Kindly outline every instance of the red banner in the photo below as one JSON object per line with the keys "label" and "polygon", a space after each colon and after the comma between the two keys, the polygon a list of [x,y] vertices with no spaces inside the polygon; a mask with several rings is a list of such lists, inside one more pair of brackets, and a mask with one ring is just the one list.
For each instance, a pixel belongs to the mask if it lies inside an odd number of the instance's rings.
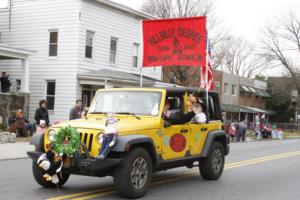
{"label": "red banner", "polygon": [[189,18],[168,19],[158,20],[143,20],[143,40],[144,44],[143,67],[154,66],[205,66],[206,56],[206,17],[193,17]]}

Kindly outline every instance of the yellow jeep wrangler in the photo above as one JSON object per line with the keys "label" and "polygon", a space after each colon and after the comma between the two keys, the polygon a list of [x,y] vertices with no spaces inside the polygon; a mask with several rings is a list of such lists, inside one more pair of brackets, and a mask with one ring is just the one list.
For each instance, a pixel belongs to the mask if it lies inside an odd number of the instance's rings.
{"label": "yellow jeep wrangler", "polygon": [[[85,119],[73,120],[50,127],[44,135],[35,135],[29,143],[36,146],[36,151],[26,152],[33,160],[33,175],[38,184],[44,187],[57,187],[54,184],[43,179],[43,171],[38,167],[37,162],[38,157],[49,149],[54,134],[62,127],[70,125],[76,128],[80,134],[83,150],[71,159],[67,166],[63,166],[59,184],[61,187],[68,179],[70,174],[101,177],[108,176],[113,176],[115,185],[120,195],[127,198],[135,198],[142,197],[146,192],[154,172],[184,166],[191,168],[198,165],[200,173],[205,180],[217,180],[223,172],[225,157],[229,152],[229,140],[222,128],[221,110],[217,93],[208,93],[208,100],[204,91],[188,88],[131,88],[105,89],[97,91]],[[196,95],[203,100],[207,119],[206,123],[199,124],[181,120],[169,121],[165,119],[164,112],[166,100],[170,103],[170,112],[187,113],[190,94]],[[111,112],[117,121],[118,140],[104,160],[96,158],[101,146],[99,139],[104,129],[106,119]]]}

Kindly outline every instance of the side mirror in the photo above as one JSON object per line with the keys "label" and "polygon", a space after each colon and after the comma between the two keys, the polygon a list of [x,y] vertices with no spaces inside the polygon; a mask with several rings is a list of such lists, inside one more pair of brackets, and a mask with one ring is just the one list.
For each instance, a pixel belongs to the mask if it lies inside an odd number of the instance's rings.
{"label": "side mirror", "polygon": [[164,128],[167,128],[171,126],[171,123],[166,121],[165,120],[163,124]]}

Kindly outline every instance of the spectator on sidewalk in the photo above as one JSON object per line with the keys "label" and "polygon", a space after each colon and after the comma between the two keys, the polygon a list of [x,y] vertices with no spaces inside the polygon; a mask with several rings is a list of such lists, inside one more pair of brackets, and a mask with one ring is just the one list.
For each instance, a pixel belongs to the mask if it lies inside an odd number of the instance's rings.
{"label": "spectator on sidewalk", "polygon": [[272,139],[278,139],[278,132],[276,124],[273,124],[272,129]]}
{"label": "spectator on sidewalk", "polygon": [[283,130],[284,129],[279,128],[281,129],[278,129],[278,139],[281,140],[283,139],[283,133],[284,135]]}
{"label": "spectator on sidewalk", "polygon": [[47,101],[45,100],[41,100],[39,103],[39,107],[40,108],[36,109],[34,120],[35,119],[37,125],[40,125],[40,120],[44,120],[46,124],[46,127],[50,126],[49,125],[49,116],[47,108]]}
{"label": "spectator on sidewalk", "polygon": [[76,103],[76,105],[70,110],[69,119],[70,120],[80,119],[81,118],[82,110],[82,102],[81,100],[77,100]]}
{"label": "spectator on sidewalk", "polygon": [[2,75],[0,79],[1,85],[1,92],[5,93],[8,92],[9,92],[11,84],[9,78],[9,73],[7,76],[6,72],[2,72]]}
{"label": "spectator on sidewalk", "polygon": [[243,143],[244,141],[245,143],[246,132],[247,128],[246,123],[245,121],[242,121],[238,123],[237,128],[237,142],[240,142],[241,138]]}
{"label": "spectator on sidewalk", "polygon": [[259,129],[260,123],[260,117],[258,112],[255,117],[255,126],[258,130]]}
{"label": "spectator on sidewalk", "polygon": [[234,141],[234,139],[236,135],[236,129],[234,123],[231,123],[231,125],[229,127],[228,133],[231,139],[231,141]]}
{"label": "spectator on sidewalk", "polygon": [[266,119],[265,114],[262,114],[261,117],[260,122],[261,120],[261,123],[265,125],[266,123]]}
{"label": "spectator on sidewalk", "polygon": [[16,120],[16,112],[17,114],[16,110],[13,110],[11,113],[11,114],[8,119],[8,124],[9,128],[11,128],[13,124]]}
{"label": "spectator on sidewalk", "polygon": [[40,124],[37,128],[36,131],[37,134],[41,134],[45,133],[47,129],[45,120],[40,120]]}
{"label": "spectator on sidewalk", "polygon": [[22,123],[24,123],[26,131],[27,130],[29,130],[30,136],[32,136],[34,132],[34,128],[33,124],[29,122],[28,118],[24,116],[22,109],[18,109],[17,113],[16,114],[16,118],[22,121]]}

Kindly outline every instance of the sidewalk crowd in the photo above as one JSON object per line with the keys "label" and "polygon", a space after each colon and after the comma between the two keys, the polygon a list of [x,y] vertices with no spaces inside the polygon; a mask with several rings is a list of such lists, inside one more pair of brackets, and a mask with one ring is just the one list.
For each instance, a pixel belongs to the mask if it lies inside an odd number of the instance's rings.
{"label": "sidewalk crowd", "polygon": [[268,123],[267,122],[265,116],[265,114],[261,114],[257,113],[254,120],[254,123],[248,122],[246,120],[240,121],[233,121],[225,120],[225,132],[230,136],[231,140],[232,141],[241,142],[239,141],[245,142],[247,137],[247,132],[248,134],[252,134],[254,135],[256,140],[269,139],[277,139],[282,140],[283,138],[283,129],[279,128],[277,128],[276,124]]}

